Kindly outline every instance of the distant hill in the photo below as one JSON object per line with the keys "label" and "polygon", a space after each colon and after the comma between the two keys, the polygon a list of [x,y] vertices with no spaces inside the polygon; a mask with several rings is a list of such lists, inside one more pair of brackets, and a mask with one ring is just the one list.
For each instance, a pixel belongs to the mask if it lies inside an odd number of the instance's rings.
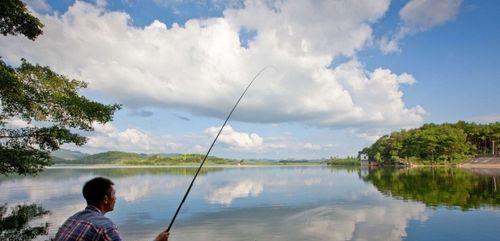
{"label": "distant hill", "polygon": [[51,153],[52,158],[58,160],[62,159],[63,160],[74,160],[82,158],[89,155],[90,154],[83,153],[78,151],[74,151],[62,149],[60,149]]}
{"label": "distant hill", "polygon": [[[77,159],[65,159],[54,155],[52,158],[55,164],[97,165],[134,165],[155,166],[159,166],[163,165],[168,166],[188,166],[199,165],[205,155],[201,154],[175,154],[177,153],[167,154],[163,153],[157,154],[143,154],[115,151],[106,152],[90,155],[85,155]],[[269,161],[249,160],[241,160],[221,158],[213,156],[208,156],[206,163],[208,165],[317,165],[322,164],[318,161],[296,160]]]}
{"label": "distant hill", "polygon": [[[116,151],[110,151],[106,152],[83,156],[77,159],[65,159],[58,156],[53,156],[54,163],[59,164],[71,164],[92,165],[97,164],[120,165],[183,165],[196,164],[200,163],[204,156],[200,154],[149,154],[151,155]],[[209,156],[206,163],[217,164],[237,164],[239,161]]]}
{"label": "distant hill", "polygon": [[140,161],[148,156],[145,154],[141,154],[124,152],[114,151],[105,152],[92,155],[88,155],[72,161],[65,163],[80,164],[119,164],[123,162],[130,161]]}

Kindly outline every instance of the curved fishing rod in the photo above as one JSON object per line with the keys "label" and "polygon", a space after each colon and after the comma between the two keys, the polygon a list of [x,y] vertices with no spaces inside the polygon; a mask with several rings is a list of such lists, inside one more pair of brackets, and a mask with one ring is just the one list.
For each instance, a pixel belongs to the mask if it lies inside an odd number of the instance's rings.
{"label": "curved fishing rod", "polygon": [[252,80],[248,85],[233,107],[217,134],[206,154],[204,157],[193,178],[176,211],[166,231],[169,232],[179,212],[189,193],[193,185],[193,184],[199,173],[209,154],[217,140],[223,129],[228,121],[241,100],[247,91],[253,83],[262,72],[268,68],[273,66],[266,66],[257,73]]}

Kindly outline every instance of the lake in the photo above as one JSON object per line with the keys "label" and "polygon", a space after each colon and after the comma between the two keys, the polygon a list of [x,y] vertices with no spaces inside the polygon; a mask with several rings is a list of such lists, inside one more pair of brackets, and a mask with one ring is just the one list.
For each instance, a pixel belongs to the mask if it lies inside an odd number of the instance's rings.
{"label": "lake", "polygon": [[[316,166],[312,167],[278,167],[204,168],[197,180],[171,231],[170,241],[191,240],[240,240],[244,241],[267,240],[462,240],[500,240],[500,177],[498,170],[474,172],[453,168],[396,170],[392,169],[365,170],[361,169],[340,169]],[[51,223],[50,234],[54,235],[58,228],[67,217],[86,207],[81,192],[83,183],[95,176],[105,176],[114,180],[117,193],[115,211],[105,214],[114,221],[125,240],[152,240],[159,231],[166,228],[194,173],[196,168],[59,168],[49,169],[34,177],[0,177],[0,203],[38,203],[52,212],[44,219]]]}

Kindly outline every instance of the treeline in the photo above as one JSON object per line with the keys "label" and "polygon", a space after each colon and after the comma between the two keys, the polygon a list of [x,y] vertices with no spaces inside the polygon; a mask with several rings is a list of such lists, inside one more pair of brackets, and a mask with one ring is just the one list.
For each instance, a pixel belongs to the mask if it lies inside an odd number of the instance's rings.
{"label": "treeline", "polygon": [[383,136],[369,147],[363,149],[360,153],[367,154],[370,160],[382,164],[414,163],[417,164],[439,164],[458,163],[472,157],[484,155],[491,155],[492,151],[492,144],[494,141],[497,147],[500,143],[500,122],[485,124],[467,123],[469,122],[460,121],[454,124],[447,123],[443,124],[426,124],[419,128],[408,130],[403,130]]}
{"label": "treeline", "polygon": [[356,157],[352,156],[348,156],[344,158],[338,157],[332,157],[329,159],[325,161],[327,165],[331,165],[336,166],[334,165],[345,166],[356,166],[360,165],[359,159]]}
{"label": "treeline", "polygon": [[[151,155],[114,151],[107,152],[86,156],[72,160],[66,160],[59,158],[53,158],[53,161],[57,164],[95,164],[128,165],[182,165],[199,164],[205,155],[198,154],[179,154],[171,155],[155,154]],[[220,164],[238,164],[237,160],[226,159],[217,157],[209,156],[206,163],[215,165]]]}

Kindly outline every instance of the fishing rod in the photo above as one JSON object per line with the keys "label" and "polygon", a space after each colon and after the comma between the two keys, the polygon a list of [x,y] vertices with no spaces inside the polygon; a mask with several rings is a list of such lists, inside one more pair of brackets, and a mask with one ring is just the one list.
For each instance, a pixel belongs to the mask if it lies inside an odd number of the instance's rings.
{"label": "fishing rod", "polygon": [[194,183],[209,154],[226,124],[241,100],[247,91],[260,74],[268,68],[273,66],[267,66],[263,68],[254,76],[254,77],[248,85],[233,107],[217,134],[206,154],[203,159],[194,176],[175,213],[167,229],[166,228],[166,232],[169,232],[178,214],[188,195]]}

